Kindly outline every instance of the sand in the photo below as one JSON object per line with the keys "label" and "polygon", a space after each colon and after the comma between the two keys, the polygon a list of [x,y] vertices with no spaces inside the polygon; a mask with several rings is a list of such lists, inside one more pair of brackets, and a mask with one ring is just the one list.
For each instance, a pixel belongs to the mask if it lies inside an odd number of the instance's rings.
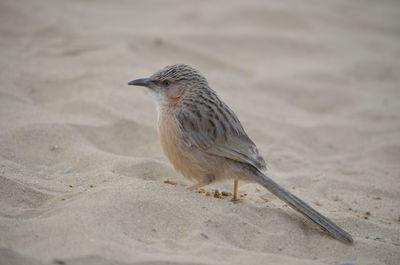
{"label": "sand", "polygon": [[[0,265],[39,264],[230,264],[386,264],[400,264],[400,5],[398,1],[224,1],[119,1],[1,0],[0,7]],[[127,82],[135,78],[144,77],[165,66],[174,63],[185,63],[196,67],[208,78],[211,85],[237,114],[267,162],[270,176],[351,233],[356,241],[352,246],[346,245],[328,236],[256,183],[240,183],[241,202],[232,203],[229,196],[214,198],[214,190],[231,192],[232,182],[223,182],[205,187],[203,193],[190,192],[184,187],[194,184],[177,174],[162,153],[157,137],[155,104],[143,88],[128,86]]]}

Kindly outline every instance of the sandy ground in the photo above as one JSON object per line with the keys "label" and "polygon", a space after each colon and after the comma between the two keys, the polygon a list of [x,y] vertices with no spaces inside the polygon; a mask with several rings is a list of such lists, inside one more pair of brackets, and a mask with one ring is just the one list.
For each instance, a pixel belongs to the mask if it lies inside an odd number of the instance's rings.
{"label": "sandy ground", "polygon": [[[228,1],[120,1],[0,0],[0,265],[45,264],[299,264],[400,264],[400,5],[398,1]],[[233,204],[228,196],[220,199],[186,190],[184,186],[192,184],[175,172],[162,153],[155,128],[156,114],[154,103],[142,88],[127,86],[128,80],[147,76],[166,65],[175,63],[187,63],[197,68],[208,77],[210,84],[237,114],[269,165],[269,174],[278,182],[331,218],[354,236],[355,244],[349,246],[332,239],[255,183],[240,183],[241,202]],[[204,188],[212,194],[215,189],[231,191],[232,183],[224,182]]]}

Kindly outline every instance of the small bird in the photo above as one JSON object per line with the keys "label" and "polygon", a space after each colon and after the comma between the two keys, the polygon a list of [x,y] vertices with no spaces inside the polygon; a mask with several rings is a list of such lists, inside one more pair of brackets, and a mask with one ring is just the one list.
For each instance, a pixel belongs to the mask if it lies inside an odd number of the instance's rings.
{"label": "small bird", "polygon": [[218,96],[214,90],[210,88],[207,80],[199,71],[185,64],[176,64],[165,67],[148,78],[143,78],[130,81],[128,85],[142,86],[146,87],[156,101],[158,116],[158,131],[163,151],[176,170],[189,179],[195,180],[197,183],[188,189],[193,190],[222,179],[234,179],[233,200],[237,200],[238,180],[256,181],[289,205],[316,224],[323,230],[342,242],[349,243],[353,242],[352,236],[342,229],[330,220],[319,213],[303,201],[279,185],[263,173],[266,168],[266,164],[253,141],[249,138],[236,115]]}

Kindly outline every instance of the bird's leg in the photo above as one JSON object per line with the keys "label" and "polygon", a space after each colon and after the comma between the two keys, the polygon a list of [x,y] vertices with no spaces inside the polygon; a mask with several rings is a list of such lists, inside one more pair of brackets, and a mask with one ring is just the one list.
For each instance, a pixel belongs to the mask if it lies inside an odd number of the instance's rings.
{"label": "bird's leg", "polygon": [[233,195],[232,201],[235,201],[233,202],[237,201],[238,184],[238,179],[235,178],[234,180]]}

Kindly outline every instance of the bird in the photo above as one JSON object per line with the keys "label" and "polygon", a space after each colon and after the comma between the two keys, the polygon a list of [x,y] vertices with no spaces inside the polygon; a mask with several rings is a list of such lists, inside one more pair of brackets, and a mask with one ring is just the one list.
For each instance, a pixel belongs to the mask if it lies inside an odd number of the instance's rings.
{"label": "bird", "polygon": [[265,174],[266,170],[266,162],[260,154],[254,142],[249,138],[237,116],[220,98],[210,86],[206,78],[197,69],[185,64],[174,64],[165,67],[146,78],[141,78],[130,81],[127,85],[141,86],[146,87],[156,103],[158,116],[157,127],[161,145],[166,156],[176,170],[185,177],[196,182],[188,190],[195,190],[211,183],[225,179],[233,179],[233,200],[237,200],[238,181],[241,180],[257,182],[286,203],[295,210],[299,212],[333,237],[347,244],[353,243],[352,236],[326,217],[318,212],[302,200],[278,184]]}

